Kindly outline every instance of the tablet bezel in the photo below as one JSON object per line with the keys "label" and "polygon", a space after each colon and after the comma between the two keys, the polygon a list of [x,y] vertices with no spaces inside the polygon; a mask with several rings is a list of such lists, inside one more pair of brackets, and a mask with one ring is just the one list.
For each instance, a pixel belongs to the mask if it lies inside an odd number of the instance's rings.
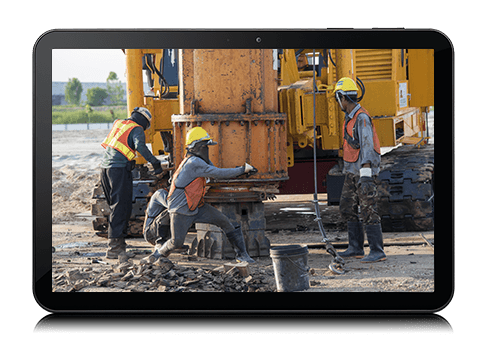
{"label": "tablet bezel", "polygon": [[[446,35],[434,30],[388,29],[361,30],[346,29],[317,30],[92,30],[54,30],[44,33],[34,45],[33,57],[33,290],[36,300],[46,310],[52,312],[142,312],[214,314],[326,314],[350,312],[435,312],[445,307],[452,298],[454,289],[454,87],[453,79],[454,67],[453,47]],[[293,302],[286,293],[232,293],[229,299],[225,293],[194,294],[186,293],[163,294],[159,293],[149,293],[148,298],[132,297],[127,293],[52,293],[51,252],[51,141],[51,116],[52,49],[64,49],[105,48],[109,49],[142,48],[161,48],[165,47],[177,49],[202,48],[236,49],[241,48],[377,48],[433,49],[435,56],[435,113],[439,115],[435,122],[435,186],[435,232],[435,291],[431,293],[410,292],[406,293],[315,293],[312,299],[308,293],[293,296]]]}

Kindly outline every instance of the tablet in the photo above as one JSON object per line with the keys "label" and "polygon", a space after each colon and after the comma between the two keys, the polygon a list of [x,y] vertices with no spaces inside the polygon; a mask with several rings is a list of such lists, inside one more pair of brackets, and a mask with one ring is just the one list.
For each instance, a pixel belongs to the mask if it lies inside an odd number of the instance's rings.
{"label": "tablet", "polygon": [[[41,35],[33,49],[33,204],[33,292],[40,306],[52,313],[77,312],[262,315],[267,314],[333,314],[351,312],[436,312],[450,303],[454,288],[454,118],[453,47],[448,38],[437,30],[391,29],[248,30],[52,30]],[[196,175],[204,184],[194,191],[176,181],[188,158],[202,162],[205,173]],[[170,199],[180,190],[190,207],[198,191],[203,201],[182,212]],[[117,181],[117,169],[127,177]],[[205,149],[202,140],[212,140]]]}

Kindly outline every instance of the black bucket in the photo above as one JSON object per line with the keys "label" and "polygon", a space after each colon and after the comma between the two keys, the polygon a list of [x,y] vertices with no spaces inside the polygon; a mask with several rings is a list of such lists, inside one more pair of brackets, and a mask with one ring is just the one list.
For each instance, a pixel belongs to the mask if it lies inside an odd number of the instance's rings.
{"label": "black bucket", "polygon": [[270,256],[273,260],[273,264],[277,289],[278,292],[288,292],[299,291],[309,289],[309,268],[307,265],[307,260],[308,250],[307,246],[299,245],[290,245],[286,246],[282,246],[272,247],[270,250]]}

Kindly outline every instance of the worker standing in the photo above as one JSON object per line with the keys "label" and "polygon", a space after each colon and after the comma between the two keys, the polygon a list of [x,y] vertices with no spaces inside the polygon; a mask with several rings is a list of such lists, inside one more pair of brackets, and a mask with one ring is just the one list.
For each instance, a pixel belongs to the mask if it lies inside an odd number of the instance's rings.
{"label": "worker standing", "polygon": [[248,164],[234,168],[221,168],[215,167],[209,158],[208,146],[216,144],[202,127],[195,127],[188,132],[186,138],[187,154],[172,177],[172,181],[167,200],[170,217],[170,226],[171,238],[152,254],[141,261],[142,264],[151,263],[162,257],[168,257],[174,250],[182,247],[190,226],[194,223],[206,223],[215,225],[221,228],[236,252],[236,260],[251,263],[255,262],[247,253],[243,234],[240,226],[234,227],[229,220],[223,213],[204,201],[206,178],[233,178],[246,173],[253,174],[257,172],[255,168]]}
{"label": "worker standing", "polygon": [[126,252],[126,244],[125,239],[128,221],[130,217],[132,209],[133,185],[131,172],[135,165],[136,150],[154,167],[154,174],[158,175],[162,173],[161,163],[149,150],[146,145],[144,131],[150,127],[152,116],[149,110],[143,107],[136,107],[128,119],[115,121],[111,130],[101,145],[105,148],[104,156],[101,165],[101,183],[110,211],[108,233],[108,249],[105,256],[110,259],[117,259],[120,254],[125,254],[129,257],[134,255]]}
{"label": "worker standing", "polygon": [[[343,150],[344,170],[345,177],[339,207],[342,216],[347,221],[349,246],[346,251],[337,253],[342,257],[349,257],[362,258],[361,262],[365,263],[381,261],[386,259],[383,246],[383,240],[380,217],[377,210],[377,196],[376,177],[378,176],[381,158],[380,153],[380,143],[369,113],[357,102],[361,101],[357,96],[358,89],[355,82],[350,78],[344,77],[337,82],[334,92],[341,109],[345,113]],[[364,258],[364,241],[363,224],[365,229],[370,249],[370,254]]]}

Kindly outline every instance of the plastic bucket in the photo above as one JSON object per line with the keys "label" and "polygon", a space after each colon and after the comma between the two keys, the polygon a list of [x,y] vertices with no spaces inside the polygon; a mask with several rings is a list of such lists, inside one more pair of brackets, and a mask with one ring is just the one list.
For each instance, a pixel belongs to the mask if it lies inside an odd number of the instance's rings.
{"label": "plastic bucket", "polygon": [[277,289],[278,292],[288,292],[299,291],[309,289],[309,268],[307,265],[307,260],[308,250],[307,246],[299,245],[290,245],[286,246],[271,247],[270,251],[270,257],[272,258]]}

